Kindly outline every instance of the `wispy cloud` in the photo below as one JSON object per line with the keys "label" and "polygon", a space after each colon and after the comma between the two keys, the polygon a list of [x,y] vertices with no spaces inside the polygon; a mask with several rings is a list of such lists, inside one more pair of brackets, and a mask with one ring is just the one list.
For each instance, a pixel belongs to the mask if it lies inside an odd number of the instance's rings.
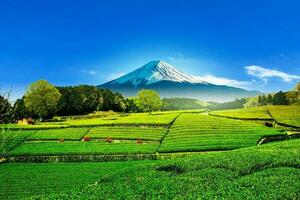
{"label": "wispy cloud", "polygon": [[199,62],[199,60],[195,58],[187,57],[183,54],[179,52],[175,54],[175,55],[167,57],[168,60],[174,62],[181,64],[185,64]]}
{"label": "wispy cloud", "polygon": [[121,72],[115,72],[117,73],[112,73],[108,75],[107,79],[108,81],[113,80],[122,76],[126,74],[127,73]]}
{"label": "wispy cloud", "polygon": [[300,79],[300,76],[296,75],[288,74],[284,72],[278,70],[265,68],[260,66],[254,65],[250,65],[252,66],[245,66],[245,68],[248,74],[261,79],[265,82],[269,81],[268,80],[268,78],[275,77],[279,78],[286,82],[290,82],[294,80],[295,79]]}
{"label": "wispy cloud", "polygon": [[98,72],[95,70],[82,70],[82,73],[91,75],[95,76],[93,75],[97,75]]}
{"label": "wispy cloud", "polygon": [[208,74],[204,76],[196,76],[199,80],[206,81],[206,82],[218,85],[224,85],[236,87],[243,88],[247,88],[255,83],[255,80],[247,81],[241,81],[233,79],[230,79],[222,77],[218,77],[213,75]]}

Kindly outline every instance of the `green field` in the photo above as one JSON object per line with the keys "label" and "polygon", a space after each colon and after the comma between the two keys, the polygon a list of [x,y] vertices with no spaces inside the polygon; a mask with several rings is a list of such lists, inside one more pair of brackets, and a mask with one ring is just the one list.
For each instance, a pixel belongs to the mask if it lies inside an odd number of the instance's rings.
{"label": "green field", "polygon": [[134,139],[149,140],[160,141],[161,139],[166,133],[168,129],[165,127],[151,127],[143,126],[133,127],[115,126],[111,127],[104,126],[100,127],[92,128],[86,136],[91,138],[94,139],[104,139],[110,137],[114,139],[126,139],[130,140]]}
{"label": "green field", "polygon": [[111,143],[106,142],[104,141],[92,141],[86,142],[80,141],[82,142],[75,141],[55,142],[27,142],[23,143],[13,150],[9,152],[9,156],[40,155],[68,155],[72,154],[76,155],[81,154],[132,154],[151,153],[155,153],[159,143],[157,142],[146,142],[139,144],[134,141],[124,141],[116,140]]}
{"label": "green field", "polygon": [[250,119],[267,120],[271,120],[272,118],[269,114],[266,108],[267,107],[255,107],[251,108],[235,109],[226,110],[214,111],[210,112],[210,114],[217,116],[221,116],[225,117],[241,119]]}
{"label": "green field", "polygon": [[199,114],[182,114],[175,122],[170,129],[168,134],[163,141],[159,152],[169,152],[192,151],[221,150],[232,149],[256,145],[257,143],[262,137],[270,135],[278,135],[282,134],[278,130],[261,126],[261,125],[243,121],[216,117]]}
{"label": "green field", "polygon": [[300,106],[296,106],[290,105],[292,106],[269,106],[268,109],[272,116],[277,122],[298,127],[300,128]]}
{"label": "green field", "polygon": [[300,152],[299,148],[300,140],[291,140],[289,141],[277,142],[260,146],[225,152],[209,152],[185,158],[180,158],[172,160],[154,161],[137,161],[98,163],[5,163],[0,165],[0,171],[5,172],[0,174],[0,191],[4,199],[12,199],[42,195],[37,198],[52,199],[149,199],[242,199],[299,199],[300,177]]}
{"label": "green field", "polygon": [[[274,120],[279,123],[298,126],[299,122],[299,106],[264,106],[266,107],[217,111],[211,112],[214,116],[200,110],[157,112],[150,115],[146,113],[118,114],[108,114],[98,118],[81,116],[67,118],[63,121],[51,122],[43,122],[36,125],[21,126],[15,125],[5,125],[17,128],[19,130],[2,129],[0,143],[1,156],[21,163],[0,163],[0,178],[0,191],[3,199],[16,199],[36,196],[37,199],[177,199],[299,199],[300,157],[300,139],[257,145],[262,138],[269,137],[274,141],[278,137],[288,139],[285,129],[265,126],[261,123],[257,123],[257,119],[264,120]],[[68,158],[74,163],[66,163],[67,159],[47,159],[52,156]],[[116,160],[120,157],[121,162],[98,162]],[[86,162],[85,156],[91,161],[97,162]],[[140,159],[137,161],[127,161],[132,159]],[[148,161],[142,159],[160,159]],[[43,161],[51,163],[34,163]]]}
{"label": "green field", "polygon": [[80,140],[88,131],[88,129],[86,128],[65,128],[61,129],[53,129],[41,130],[35,131],[35,133],[29,136],[26,140],[57,140],[61,139],[74,140]]}

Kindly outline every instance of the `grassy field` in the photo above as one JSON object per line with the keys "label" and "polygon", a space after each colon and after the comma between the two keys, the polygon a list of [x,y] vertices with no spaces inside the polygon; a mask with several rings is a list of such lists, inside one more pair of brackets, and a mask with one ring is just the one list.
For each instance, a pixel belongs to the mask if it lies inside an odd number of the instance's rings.
{"label": "grassy field", "polygon": [[74,140],[80,140],[88,131],[88,129],[86,128],[65,128],[61,129],[57,129],[39,130],[37,131],[33,134],[29,136],[26,140],[57,140],[61,139]]}
{"label": "grassy field", "polygon": [[[267,136],[277,136],[286,134],[283,130],[253,122],[249,119],[264,118],[267,114],[278,122],[296,125],[299,123],[299,107],[273,106],[266,107],[221,111],[216,112],[219,116],[211,116],[201,110],[158,112],[151,114],[143,113],[124,115],[104,115],[100,118],[79,116],[66,118],[59,122],[44,122],[37,125],[23,126],[30,130],[18,130],[2,129],[0,143],[1,156],[9,158],[21,158],[19,162],[59,161],[48,157],[58,157],[71,158],[72,163],[0,163],[0,178],[0,185],[1,199],[16,199],[36,196],[32,199],[174,199],[299,199],[300,158],[299,139],[260,145],[256,145],[260,139]],[[121,162],[80,163],[84,161],[107,161],[122,155]],[[124,161],[131,156],[135,159],[165,159],[148,161],[144,160],[134,161]],[[248,121],[225,118],[221,116],[247,119]],[[34,157],[39,159],[30,159]]]}
{"label": "grassy field", "polygon": [[137,161],[97,163],[5,163],[0,165],[0,171],[5,172],[0,174],[0,192],[3,199],[15,199],[23,197],[29,197],[39,195],[35,198],[52,199],[156,199],[299,199],[300,177],[300,148],[300,139],[287,141],[270,143],[265,145],[224,152],[209,152],[189,157],[171,160],[155,161]]}
{"label": "grassy field", "polygon": [[293,106],[269,106],[268,109],[273,118],[278,122],[281,123],[298,127],[300,128],[300,106],[295,106],[291,105]]}
{"label": "grassy field", "polygon": [[14,148],[18,145],[24,142],[25,138],[33,134],[35,132],[31,131],[8,131],[0,130],[0,156],[3,155],[7,154],[10,150]]}
{"label": "grassy field", "polygon": [[0,199],[18,199],[44,194],[61,192],[75,188],[83,187],[90,184],[94,184],[100,178],[105,176],[130,167],[147,164],[147,161],[139,161],[137,162],[123,162],[81,163],[5,163],[0,165],[0,171],[6,173],[0,173],[0,191],[1,195]]}
{"label": "grassy field", "polygon": [[164,127],[149,127],[145,126],[131,127],[115,126],[111,127],[103,126],[104,127],[100,127],[92,128],[86,136],[91,138],[94,139],[101,139],[110,138],[108,137],[115,139],[127,139],[131,140],[134,139],[149,140],[160,141],[161,139],[166,133],[168,129]]}
{"label": "grassy field", "polygon": [[214,111],[210,112],[211,115],[241,119],[268,120],[276,120],[276,122],[281,123],[287,125],[295,126],[300,128],[300,106],[298,105],[290,105],[286,106],[282,105],[284,106],[265,106],[249,108],[239,109],[224,110],[218,111]]}
{"label": "grassy field", "polygon": [[224,110],[210,112],[210,114],[217,116],[221,116],[225,117],[241,119],[250,119],[267,120],[271,120],[272,118],[269,114],[266,107],[255,107],[251,108],[235,109]]}
{"label": "grassy field", "polygon": [[139,144],[135,141],[126,140],[124,141],[118,140],[114,140],[111,144],[103,140],[101,141],[90,141],[86,142],[82,141],[72,141],[58,142],[54,141],[32,142],[27,142],[23,143],[13,150],[9,152],[9,156],[40,155],[68,155],[75,154],[73,155],[86,154],[132,154],[151,153],[155,153],[158,146],[159,142],[148,141],[141,144]]}
{"label": "grassy field", "polygon": [[201,114],[182,114],[171,127],[169,132],[163,141],[159,152],[169,152],[192,151],[221,150],[232,149],[256,145],[260,138],[270,135],[278,135],[282,134],[278,130],[262,126],[258,124],[231,119],[215,117]]}

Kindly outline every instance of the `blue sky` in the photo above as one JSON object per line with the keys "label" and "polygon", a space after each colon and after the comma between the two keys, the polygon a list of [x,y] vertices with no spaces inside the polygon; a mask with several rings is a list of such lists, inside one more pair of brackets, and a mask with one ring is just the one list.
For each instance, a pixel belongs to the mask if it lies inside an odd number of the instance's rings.
{"label": "blue sky", "polygon": [[300,5],[299,1],[254,0],[250,1],[222,0],[99,0],[78,0],[74,1],[56,0],[33,1],[29,0],[1,0],[0,5],[0,89],[7,90],[11,88],[13,98],[20,97],[29,83],[41,79],[46,79],[56,85],[67,85],[88,84],[97,85],[135,69],[152,60],[163,60],[173,65],[182,71],[195,75],[217,84],[226,84],[268,92],[282,90],[290,90],[300,79],[300,13]]}

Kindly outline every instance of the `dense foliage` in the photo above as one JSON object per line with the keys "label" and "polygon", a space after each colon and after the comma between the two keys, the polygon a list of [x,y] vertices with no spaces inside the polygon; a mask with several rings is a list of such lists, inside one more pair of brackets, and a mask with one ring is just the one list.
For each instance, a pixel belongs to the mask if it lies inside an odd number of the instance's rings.
{"label": "dense foliage", "polygon": [[200,101],[196,99],[182,98],[163,98],[162,101],[163,103],[162,110],[166,111],[169,110],[181,110],[194,109],[198,109],[203,108],[207,105],[205,103]]}
{"label": "dense foliage", "polygon": [[106,111],[110,110],[119,111],[124,111],[126,108],[126,103],[122,95],[118,93],[114,93],[107,89],[101,89],[94,86],[83,85],[79,85],[80,86],[57,87],[62,95],[59,101],[57,115],[63,116],[68,115],[79,115],[86,114],[101,110]]}
{"label": "dense foliage", "polygon": [[41,119],[50,115],[54,115],[56,111],[58,103],[59,100],[61,95],[59,91],[52,85],[45,80],[39,80],[39,81],[32,83],[28,88],[25,95],[24,101],[26,108],[34,113],[39,116],[40,120]]}
{"label": "dense foliage", "polygon": [[12,117],[12,108],[10,103],[7,97],[3,95],[4,96],[0,95],[0,124],[5,123],[9,123],[11,121]]}
{"label": "dense foliage", "polygon": [[219,103],[209,102],[209,105],[207,107],[208,109],[215,110],[233,109],[236,108],[243,108],[245,103],[247,102],[247,100],[243,98],[241,99],[237,99],[233,101],[229,102]]}
{"label": "dense foliage", "polygon": [[139,107],[141,111],[146,112],[152,113],[151,112],[160,110],[162,106],[162,102],[158,93],[153,90],[141,90],[138,94],[136,102],[137,102],[137,106]]}

